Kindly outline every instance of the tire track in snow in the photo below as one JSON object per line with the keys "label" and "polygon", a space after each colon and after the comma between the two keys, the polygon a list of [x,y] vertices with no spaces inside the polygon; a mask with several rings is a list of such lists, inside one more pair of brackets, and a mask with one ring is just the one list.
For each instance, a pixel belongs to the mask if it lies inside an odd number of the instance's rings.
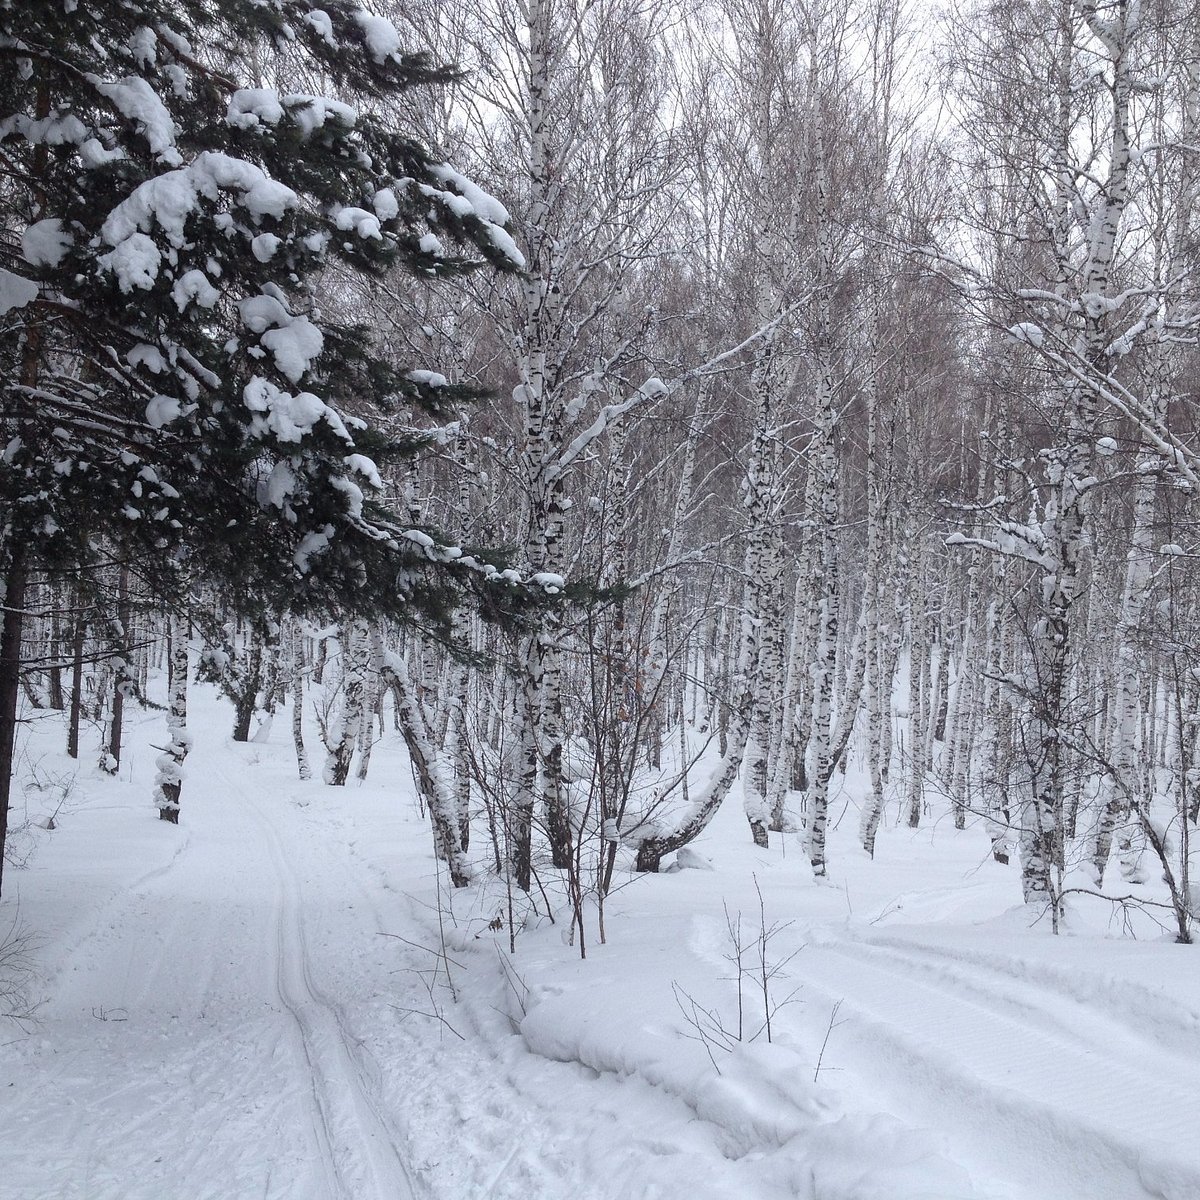
{"label": "tire track in snow", "polygon": [[[297,1032],[297,1048],[311,1085],[314,1143],[325,1169],[329,1195],[354,1200],[366,1200],[366,1193],[352,1168],[356,1159],[364,1170],[365,1182],[379,1200],[417,1200],[411,1176],[396,1151],[396,1138],[334,1001],[324,994],[312,978],[299,883],[277,830],[250,795],[244,795],[246,807],[261,828],[278,883],[278,897],[273,918],[275,925],[274,986],[282,1008],[289,1014]],[[358,1154],[347,1143],[347,1139],[358,1140]]]}
{"label": "tire track in snow", "polygon": [[1113,1050],[1118,1028],[1097,1013],[1086,1019],[1030,986],[1021,996],[993,990],[982,972],[972,976],[953,961],[940,968],[892,946],[870,942],[834,941],[813,945],[803,953],[805,984],[842,1003],[840,1026],[831,1043],[831,1058],[853,1056],[855,1072],[873,1085],[884,1084],[898,1100],[985,1153],[998,1178],[1017,1177],[1030,1200],[1136,1200],[1141,1197],[1187,1200],[1200,1196],[1200,1167],[1195,1154],[1181,1154],[1169,1145],[1191,1147],[1200,1112],[1193,1074],[1158,1055],[1145,1064],[1132,1052]]}

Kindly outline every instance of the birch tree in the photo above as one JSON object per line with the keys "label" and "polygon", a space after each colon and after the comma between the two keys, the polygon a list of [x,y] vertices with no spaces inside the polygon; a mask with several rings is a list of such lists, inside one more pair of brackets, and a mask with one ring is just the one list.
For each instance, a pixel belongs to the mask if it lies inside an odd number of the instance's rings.
{"label": "birch tree", "polygon": [[1131,107],[1137,83],[1138,5],[1119,0],[1101,12],[1092,4],[1065,0],[1039,11],[1042,25],[1034,54],[1012,59],[1010,70],[997,72],[998,55],[1017,33],[1015,14],[994,12],[964,76],[966,92],[981,122],[993,135],[988,150],[1002,153],[1001,169],[1034,170],[1025,214],[1036,223],[1041,260],[1031,264],[1018,245],[1009,250],[1013,270],[1042,272],[1008,295],[1013,318],[1010,337],[1049,360],[1042,384],[1054,441],[1041,452],[1040,510],[1032,520],[1004,522],[997,539],[974,539],[998,552],[1014,554],[1035,565],[1040,577],[1040,598],[1033,620],[1030,657],[1021,690],[1030,760],[1030,794],[1021,806],[1022,885],[1026,902],[1049,905],[1056,927],[1059,909],[1056,878],[1064,867],[1064,797],[1073,744],[1071,678],[1087,514],[1096,484],[1096,444],[1102,430],[1098,390],[1088,372],[1102,370],[1130,300],[1115,275],[1122,222],[1129,196]]}

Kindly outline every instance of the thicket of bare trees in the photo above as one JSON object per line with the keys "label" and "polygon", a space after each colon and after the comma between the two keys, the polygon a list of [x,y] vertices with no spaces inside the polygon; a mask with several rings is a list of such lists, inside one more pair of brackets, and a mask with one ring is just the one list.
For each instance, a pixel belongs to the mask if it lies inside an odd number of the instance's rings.
{"label": "thicket of bare trees", "polygon": [[[234,702],[241,739],[287,695],[320,711],[328,784],[343,784],[388,719],[402,734],[452,882],[492,869],[528,893],[553,876],[566,880],[581,935],[589,896],[603,904],[619,861],[650,872],[700,834],[732,792],[758,845],[801,835],[815,875],[826,875],[829,794],[840,772],[857,771],[861,845],[872,855],[888,824],[921,825],[933,798],[946,799],[957,828],[981,820],[1026,898],[1058,919],[1071,887],[1113,889],[1163,875],[1180,939],[1191,937],[1188,841],[1200,808],[1200,672],[1197,395],[1200,12],[1193,0],[965,3],[932,34],[900,0],[711,0],[682,8],[659,0],[450,0],[395,7],[399,27],[467,72],[406,112],[428,141],[505,202],[528,269],[521,278],[477,276],[420,293],[402,279],[324,284],[369,315],[384,349],[419,353],[451,382],[492,388],[496,398],[432,429],[437,451],[386,483],[415,522],[463,543],[505,544],[550,593],[585,591],[539,609],[514,631],[487,625],[464,606],[446,639],[332,615],[324,630],[281,613],[253,623],[192,597],[205,671]],[[143,596],[117,621],[93,619],[48,594],[45,622],[31,622],[25,682],[30,703],[68,705],[60,671],[75,663],[69,707],[113,722],[147,656],[170,651],[170,740],[156,787],[164,817],[178,816],[186,733],[186,626],[177,614],[165,625]],[[144,620],[153,631],[131,663],[113,648]],[[401,412],[394,431],[411,434],[417,419]],[[296,715],[299,771],[310,771]]]}

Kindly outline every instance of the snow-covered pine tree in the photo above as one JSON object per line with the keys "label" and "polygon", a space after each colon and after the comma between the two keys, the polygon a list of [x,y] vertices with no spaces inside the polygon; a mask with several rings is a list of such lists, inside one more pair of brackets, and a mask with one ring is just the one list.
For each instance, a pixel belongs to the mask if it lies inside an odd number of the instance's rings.
{"label": "snow-covered pine tree", "polygon": [[[436,610],[451,575],[491,577],[491,569],[394,519],[378,501],[381,458],[420,446],[388,444],[357,415],[398,406],[438,413],[471,394],[431,372],[400,367],[373,353],[369,331],[316,303],[315,282],[328,270],[380,273],[400,266],[431,280],[488,264],[507,271],[521,267],[502,206],[386,120],[388,97],[453,77],[419,52],[409,52],[393,24],[345,0],[52,0],[37,4],[0,2],[0,166],[5,176],[0,241],[0,566],[5,583],[5,619],[0,648],[0,814],[8,807],[25,582],[45,570],[84,576],[101,536],[145,577],[166,579],[182,551],[194,579],[218,581],[226,596],[267,596],[276,610],[313,603],[408,618]],[[288,94],[257,85],[261,64],[278,51],[338,97]],[[452,569],[422,572],[432,559]]]}

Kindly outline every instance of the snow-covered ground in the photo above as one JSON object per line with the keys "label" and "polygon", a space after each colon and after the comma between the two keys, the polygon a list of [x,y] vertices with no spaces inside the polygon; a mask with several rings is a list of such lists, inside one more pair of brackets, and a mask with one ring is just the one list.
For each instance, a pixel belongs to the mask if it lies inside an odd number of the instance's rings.
{"label": "snow-covered ground", "polygon": [[[495,882],[447,895],[398,745],[377,746],[368,782],[337,789],[298,781],[284,724],[262,745],[229,742],[230,710],[196,686],[181,826],[159,822],[149,800],[162,717],[135,714],[119,780],[97,775],[90,746],[52,830],[18,834],[29,863],[7,873],[1,918],[34,938],[36,1021],[0,1034],[0,1192],[6,1199],[149,1200],[360,1200],[818,1198],[822,1200],[1196,1200],[1200,1191],[1200,957],[1160,935],[1131,939],[1103,907],[1075,911],[1069,936],[1054,937],[1019,910],[1016,870],[992,863],[983,831],[954,832],[947,820],[913,832],[888,820],[873,864],[857,848],[854,779],[833,807],[832,882],[814,884],[797,840],[756,851],[734,797],[689,858],[696,867],[646,878],[623,874],[607,908],[605,945],[589,915],[586,961],[564,936],[565,921],[521,916],[511,956],[508,899]],[[57,806],[73,765],[59,753],[60,729],[53,718],[35,722],[23,749],[42,781],[13,816],[37,820]],[[743,942],[742,1041],[733,944]],[[762,1032],[764,950],[773,1027]]]}

